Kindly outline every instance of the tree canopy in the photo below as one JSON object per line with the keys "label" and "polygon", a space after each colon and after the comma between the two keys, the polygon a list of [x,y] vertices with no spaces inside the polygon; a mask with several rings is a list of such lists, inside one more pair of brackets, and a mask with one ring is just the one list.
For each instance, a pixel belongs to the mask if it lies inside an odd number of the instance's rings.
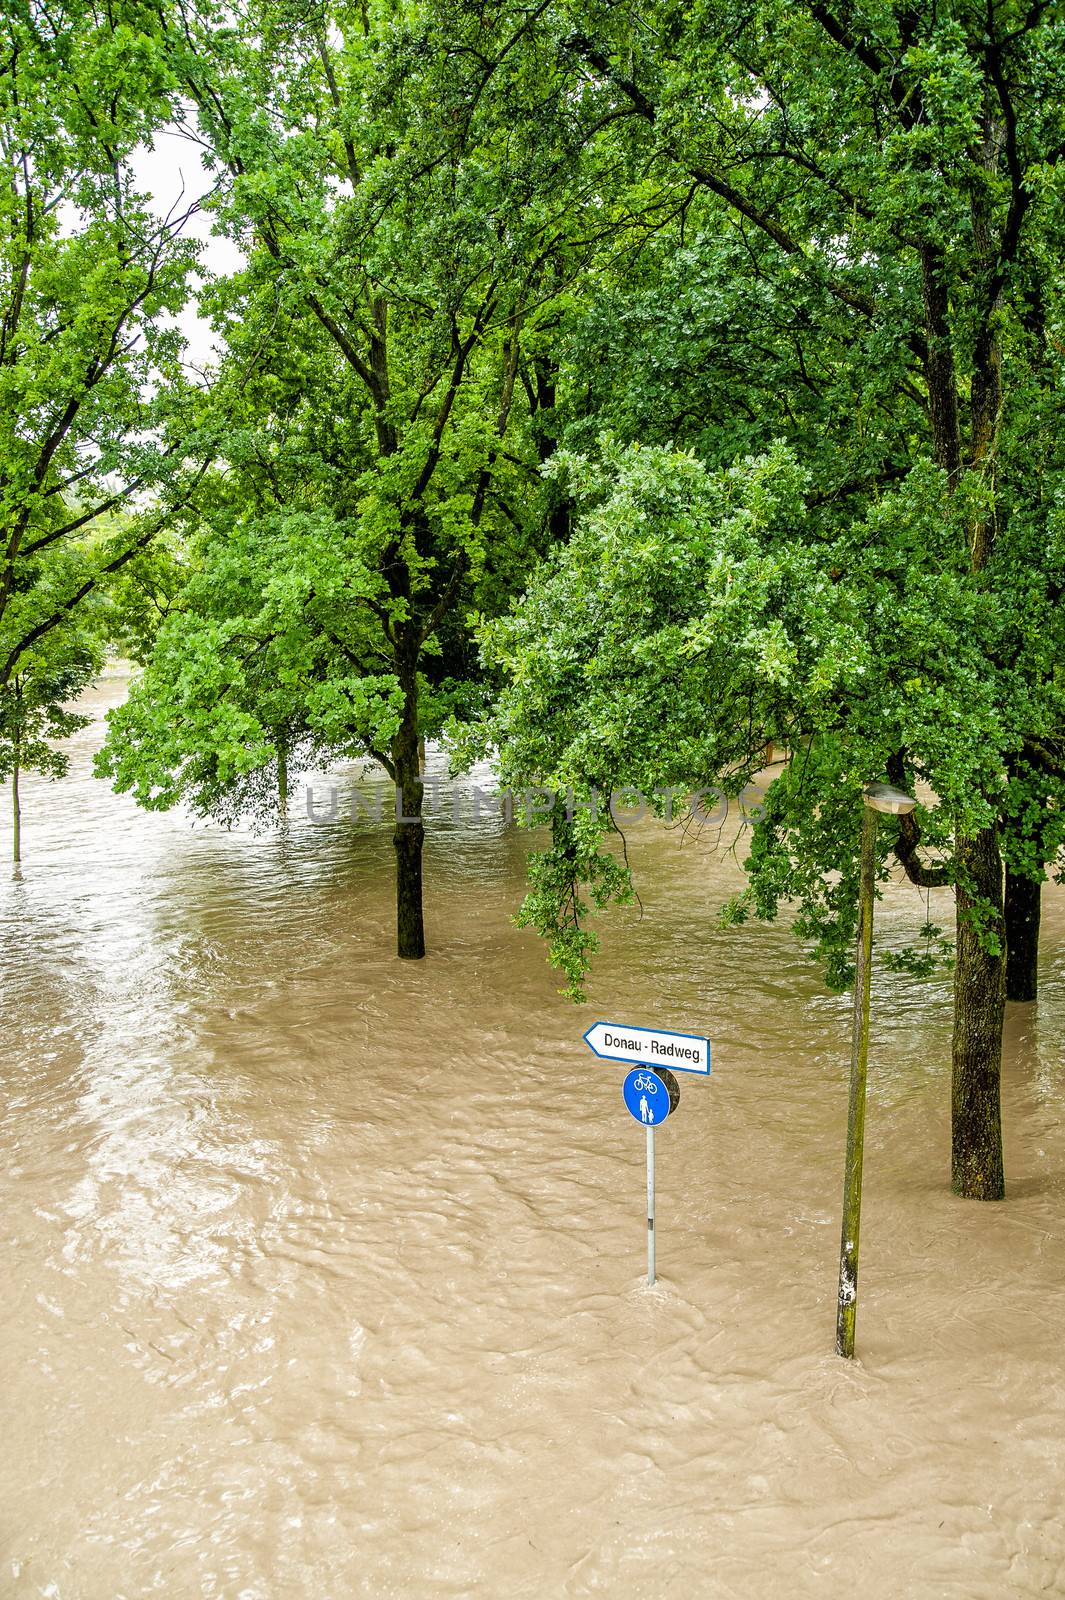
{"label": "tree canopy", "polygon": [[180,206],[162,219],[136,184],[134,157],[173,116],[174,76],[168,64],[167,31],[154,9],[134,3],[99,11],[78,1],[48,9],[15,0],[0,24],[0,136],[5,172],[0,199],[0,683],[5,685],[37,642],[66,625],[84,598],[95,595],[187,502],[198,472],[191,451],[196,423],[181,362],[182,339],[173,321],[188,299],[197,246],[183,232],[190,208]]}
{"label": "tree canopy", "polygon": [[[643,183],[690,196],[672,235],[678,251],[658,276],[647,262],[635,298],[622,285],[585,319],[579,338],[598,353],[575,437],[607,422],[628,442],[659,441],[658,472],[684,473],[669,445],[690,442],[710,468],[782,439],[810,476],[803,514],[782,537],[781,560],[809,559],[823,586],[810,591],[797,570],[753,629],[780,624],[781,675],[798,693],[765,706],[763,672],[731,645],[715,659],[714,642],[732,637],[706,590],[689,595],[678,616],[664,547],[641,577],[645,606],[619,604],[623,632],[581,633],[598,602],[587,577],[601,562],[623,594],[641,527],[669,526],[668,548],[707,536],[703,489],[685,512],[633,508],[634,456],[555,569],[535,581],[514,630],[489,636],[489,658],[513,679],[494,724],[514,771],[539,781],[587,779],[602,761],[614,782],[646,780],[648,762],[612,743],[615,720],[657,694],[666,745],[650,762],[694,785],[730,777],[745,758],[717,729],[717,708],[746,686],[755,738],[781,737],[792,755],[754,835],[749,902],[768,915],[792,896],[833,975],[842,982],[853,911],[860,784],[875,777],[931,784],[937,804],[898,826],[893,853],[917,884],[954,884],[958,903],[954,1059],[954,1183],[965,1194],[1002,1194],[998,1077],[1006,962],[1002,853],[1022,879],[1058,853],[1061,788],[1060,299],[1055,269],[1061,236],[1063,26],[1048,6],[862,8],[772,4],[652,9],[634,29],[608,8],[568,9],[565,34],[544,15],[536,48],[570,65],[574,115],[596,102],[583,137],[621,142],[643,158]],[[525,913],[544,930],[577,987],[589,946],[576,912],[583,874],[600,900],[620,882],[592,854],[587,825],[561,822]],[[716,669],[694,696],[711,732],[699,743],[671,628],[678,623],[709,650]],[[824,650],[829,696],[804,666],[803,633],[839,617],[843,644]],[[602,676],[608,699],[591,736],[574,740],[565,714],[583,715],[588,684]],[[853,677],[837,671],[856,636],[866,657]],[[610,540],[614,524],[624,529],[620,567]],[[727,550],[727,518],[709,544]]]}
{"label": "tree canopy", "polygon": [[[165,0],[161,5],[10,13],[0,112],[10,182],[1,199],[0,688],[104,588],[143,670],[112,726],[100,769],[149,807],[184,803],[216,817],[283,812],[290,773],[330,755],[370,754],[396,785],[397,952],[424,955],[420,742],[451,727],[455,747],[495,747],[504,779],[586,796],[619,788],[744,788],[771,740],[787,755],[752,836],[747,888],[727,916],[792,914],[835,985],[849,982],[862,786],[875,778],[918,789],[919,809],[881,831],[884,859],[919,885],[955,893],[954,1184],[963,1194],[1002,1194],[998,1085],[1005,994],[1034,993],[1040,882],[1062,866],[1065,766],[1061,601],[1065,588],[1062,287],[1065,22],[1045,0],[657,2],[634,13],[597,0],[420,0],[414,5]],[[609,809],[570,816],[561,799],[522,916],[547,936],[573,995],[581,993],[595,941],[584,911],[632,892]],[[209,382],[190,382],[174,318],[193,294],[196,251],[182,229],[197,204],[241,251],[238,270],[196,281],[223,353]],[[161,220],[133,181],[134,156],[166,127],[200,152],[204,194]]]}

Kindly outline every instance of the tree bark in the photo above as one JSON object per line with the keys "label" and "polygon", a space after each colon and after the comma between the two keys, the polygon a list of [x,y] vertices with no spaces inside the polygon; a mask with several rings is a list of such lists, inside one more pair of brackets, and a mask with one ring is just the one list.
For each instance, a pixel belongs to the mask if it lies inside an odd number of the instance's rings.
{"label": "tree bark", "polygon": [[949,301],[942,250],[927,244],[921,251],[922,277],[928,351],[925,363],[925,374],[936,463],[946,471],[952,486],[958,481],[961,463],[961,449],[958,395],[949,317]]}
{"label": "tree bark", "polygon": [[[526,383],[533,420],[538,456],[542,465],[550,460],[558,448],[557,425],[555,418],[557,399],[558,363],[544,355],[537,355],[533,359],[530,379]],[[551,488],[552,502],[548,517],[548,530],[552,543],[559,544],[567,542],[570,534],[572,501],[569,497],[561,494],[555,483]]]}
{"label": "tree bark", "polygon": [[1007,869],[1005,879],[1005,927],[1007,947],[1006,986],[1006,999],[1012,1001],[1034,1001],[1037,997],[1037,969],[1041,911],[1041,882]]}
{"label": "tree bark", "polygon": [[[961,1196],[983,1200],[1001,1200],[1005,1194],[1001,1130],[1000,1079],[1005,990],[1002,866],[996,829],[990,827],[957,842],[957,957],[954,988],[954,1021],[952,1055],[952,1189]],[[981,940],[981,933],[999,938],[999,953],[990,952]]]}
{"label": "tree bark", "polygon": [[21,819],[20,786],[22,707],[23,696],[21,676],[16,673],[14,679],[15,712],[13,730],[12,779],[13,862],[18,865],[21,861]]}
{"label": "tree bark", "polygon": [[12,809],[13,831],[13,861],[17,864],[21,862],[21,814],[19,784],[20,775],[19,754],[19,744],[16,736],[14,762],[12,770]]}
{"label": "tree bark", "polygon": [[[1001,1125],[1000,1082],[1006,987],[1006,932],[1003,914],[1003,870],[997,828],[992,826],[956,841],[957,877],[957,955],[954,991],[954,1027],[952,1059],[952,1188],[957,1195],[983,1200],[1000,1200],[1005,1194]],[[983,263],[986,297],[976,334],[970,394],[970,428],[969,469],[994,484],[1002,398],[1002,357],[997,321],[1001,289],[993,289],[1002,240],[992,237],[989,189],[975,191],[972,204],[973,239]],[[985,572],[991,558],[997,521],[994,503],[975,512],[969,529],[971,570],[975,576]],[[990,112],[985,120],[984,161],[990,175],[998,170],[999,132]],[[988,937],[998,946],[993,952],[986,947]]]}
{"label": "tree bark", "polygon": [[422,885],[422,855],[424,828],[421,819],[424,793],[419,771],[418,700],[416,668],[412,667],[400,675],[404,691],[403,721],[393,740],[392,751],[396,788],[396,819],[393,839],[397,865],[397,955],[403,959],[422,959],[425,954]]}
{"label": "tree bark", "polygon": [[283,825],[287,818],[289,790],[289,780],[287,754],[287,747],[280,739],[277,744],[278,792],[278,809],[280,821]]}

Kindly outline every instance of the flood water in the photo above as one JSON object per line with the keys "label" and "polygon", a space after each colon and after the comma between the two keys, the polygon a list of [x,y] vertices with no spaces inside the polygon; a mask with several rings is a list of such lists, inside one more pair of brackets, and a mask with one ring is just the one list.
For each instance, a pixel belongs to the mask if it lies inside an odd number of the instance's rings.
{"label": "flood water", "polygon": [[[1008,1200],[986,1207],[949,1195],[949,986],[876,972],[857,1363],[833,1355],[850,997],[829,996],[784,926],[718,929],[715,912],[742,875],[713,842],[640,826],[631,841],[645,911],[611,917],[588,1006],[564,1002],[537,939],[512,927],[529,837],[488,818],[442,816],[430,829],[426,860],[428,960],[406,965],[392,959],[392,853],[388,827],[344,816],[356,767],[315,781],[340,786],[338,818],[309,821],[300,791],[287,835],[255,836],[142,812],[89,775],[103,711],[124,693],[112,680],[87,697],[98,722],[73,741],[74,773],[64,784],[25,783],[23,872],[0,887],[3,1035],[2,1540],[0,1594],[54,1600],[346,1600],[350,1597],[739,1597],[995,1597],[1065,1594],[1065,1378],[1061,1329],[1065,1308],[1065,894],[1047,894],[1040,1005],[1010,1008],[1004,1090]],[[621,1105],[622,1069],[593,1061],[580,1035],[598,1017],[710,1035],[713,1077],[683,1077],[680,1110],[658,1136],[659,1284],[644,1278],[644,1139]],[[899,943],[925,920],[925,895],[898,885],[878,909],[877,939]]]}

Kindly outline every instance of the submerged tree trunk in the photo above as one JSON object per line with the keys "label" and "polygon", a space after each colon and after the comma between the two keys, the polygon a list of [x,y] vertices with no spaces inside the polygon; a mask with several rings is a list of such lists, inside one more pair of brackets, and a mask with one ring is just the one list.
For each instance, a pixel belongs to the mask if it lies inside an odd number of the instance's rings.
{"label": "submerged tree trunk", "polygon": [[[1000,1077],[1005,997],[1005,957],[1002,920],[1002,866],[996,829],[991,827],[957,843],[957,958],[954,988],[954,1016],[952,1076],[952,1188],[959,1196],[995,1201],[1005,1197],[1000,1104]],[[981,941],[981,933],[999,939],[999,953],[991,953]]]}
{"label": "submerged tree trunk", "polygon": [[278,809],[280,822],[284,823],[287,818],[289,791],[289,778],[287,756],[287,748],[284,743],[279,741],[277,745],[278,789]]}
{"label": "submerged tree trunk", "polygon": [[13,849],[13,862],[18,865],[21,861],[21,819],[20,786],[22,709],[23,696],[21,676],[16,672],[13,682],[15,701],[15,712],[13,729],[12,770],[11,778],[12,794]]}
{"label": "submerged tree trunk", "polygon": [[1037,970],[1041,909],[1041,882],[1007,869],[1005,880],[1005,926],[1007,946],[1006,999],[1012,1001],[1034,1001],[1037,997]]}
{"label": "submerged tree trunk", "polygon": [[403,675],[404,699],[403,721],[393,741],[392,751],[396,788],[396,819],[393,839],[397,863],[397,955],[404,959],[421,959],[425,954],[422,890],[422,854],[424,831],[422,820],[423,788],[419,771],[418,707],[416,668]]}
{"label": "submerged tree trunk", "polygon": [[21,815],[19,785],[20,773],[18,740],[16,738],[14,761],[12,772],[12,809],[13,831],[13,861],[18,864],[21,860]]}

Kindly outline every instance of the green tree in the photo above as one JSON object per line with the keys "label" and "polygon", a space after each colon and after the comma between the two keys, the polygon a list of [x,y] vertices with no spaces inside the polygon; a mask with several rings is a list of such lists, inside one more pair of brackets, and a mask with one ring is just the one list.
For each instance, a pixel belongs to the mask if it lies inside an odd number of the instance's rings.
{"label": "green tree", "polygon": [[[924,857],[918,823],[899,831],[895,853],[918,884],[953,882],[958,903],[953,1064],[953,1183],[960,1193],[994,1199],[1003,1193],[998,1083],[1005,988],[1002,839],[1031,813],[1005,794],[1018,757],[1060,784],[1062,728],[1056,676],[1060,659],[1059,411],[1055,333],[1060,311],[1052,268],[1060,253],[1065,37],[1055,8],[1041,4],[915,6],[706,2],[686,11],[671,4],[642,10],[638,28],[606,6],[554,7],[540,13],[527,48],[573,69],[558,113],[574,119],[576,137],[617,145],[662,191],[701,197],[723,243],[703,259],[703,295],[694,299],[693,336],[705,309],[718,319],[732,298],[721,268],[731,259],[757,315],[727,330],[724,363],[710,359],[693,386],[714,408],[699,447],[726,461],[738,435],[771,429],[793,440],[815,473],[801,536],[833,548],[838,579],[867,604],[897,606],[911,585],[901,561],[924,583],[941,576],[954,611],[930,614],[928,638],[915,637],[905,680],[920,701],[926,681],[952,683],[953,702],[936,690],[941,739],[960,754],[935,765],[950,804],[926,842],[949,849],[938,867]],[[795,794],[792,820],[778,818],[777,874],[813,883],[828,858],[845,865],[856,833],[846,815],[834,839],[802,826],[814,796]],[[921,741],[885,753],[857,716],[836,760],[866,778],[888,770],[902,781],[929,765]],[[640,411],[667,388],[636,356],[627,393]],[[500,59],[517,13],[505,8],[479,49],[489,68]],[[911,512],[928,494],[927,461],[947,492],[939,524]],[[753,356],[756,341],[769,350],[764,369],[782,397],[771,399]],[[944,675],[931,642],[955,662]],[[884,542],[883,568],[864,560]]]}
{"label": "green tree", "polygon": [[83,618],[78,629],[69,628],[48,634],[37,646],[22,653],[18,666],[0,690],[0,778],[11,784],[13,861],[21,862],[22,812],[20,781],[23,772],[34,771],[54,780],[65,776],[69,768],[68,754],[55,746],[89,723],[90,717],[70,710],[69,705],[95,678],[103,664],[104,650],[101,635],[87,630]]}
{"label": "green tree", "polygon": [[72,625],[81,602],[99,593],[187,499],[197,471],[184,457],[190,426],[174,316],[184,304],[196,247],[181,235],[189,208],[160,220],[135,186],[132,157],[169,116],[172,90],[158,17],[150,7],[121,3],[105,11],[77,2],[46,9],[14,0],[0,23],[0,133],[5,175],[0,190],[0,689],[26,670],[22,663],[51,634]]}
{"label": "green tree", "polygon": [[303,737],[303,751],[368,749],[396,785],[397,948],[405,959],[425,954],[421,866],[424,825],[418,744],[468,698],[479,671],[469,619],[502,609],[558,526],[538,473],[550,396],[549,359],[557,304],[614,226],[593,188],[580,184],[550,150],[533,161],[526,143],[516,156],[494,115],[479,126],[476,96],[426,44],[421,16],[383,7],[306,9],[269,0],[232,19],[222,13],[182,11],[169,56],[195,105],[219,185],[214,215],[246,252],[247,268],[214,290],[214,312],[235,363],[259,362],[226,443],[228,481],[205,514],[194,548],[198,570],[128,709],[116,715],[106,762],[120,783],[158,804],[194,790],[213,805],[278,757],[272,729],[283,708]]}
{"label": "green tree", "polygon": [[[608,447],[600,464],[562,459],[583,508],[573,539],[547,566],[513,614],[485,630],[486,662],[509,680],[484,736],[499,746],[502,781],[514,787],[536,784],[557,795],[552,847],[531,860],[532,885],[519,919],[550,939],[552,957],[578,998],[596,940],[587,912],[632,894],[626,860],[603,843],[620,830],[607,799],[629,788],[664,797],[718,785],[738,797],[762,764],[766,741],[778,741],[791,756],[753,827],[747,893],[725,909],[729,918],[774,917],[783,903],[796,903],[795,931],[811,943],[836,987],[851,981],[862,789],[872,777],[925,781],[935,794],[912,818],[882,825],[880,861],[890,851],[920,880],[958,881],[956,839],[990,823],[987,793],[995,793],[994,824],[1004,812],[1006,764],[1026,719],[1002,711],[1000,682],[987,670],[1011,624],[956,553],[968,510],[937,467],[915,471],[835,540],[810,540],[806,476],[786,446],[718,473],[668,447]],[[982,904],[966,910],[986,938],[996,933]]]}
{"label": "green tree", "polygon": [[[249,454],[231,437],[228,470],[212,479],[201,498],[202,524],[183,554],[181,582],[157,570],[143,576],[155,604],[162,590],[165,606],[125,703],[110,715],[109,734],[96,768],[150,809],[185,803],[197,814],[228,822],[249,817],[263,824],[286,815],[290,781],[297,771],[329,759],[370,754],[383,764],[399,721],[400,694],[379,621],[366,602],[385,591],[360,562],[360,545],[331,505],[320,472],[312,479],[305,448],[287,453],[281,439],[261,423],[244,437]],[[142,593],[132,584],[126,614],[140,621]]]}

